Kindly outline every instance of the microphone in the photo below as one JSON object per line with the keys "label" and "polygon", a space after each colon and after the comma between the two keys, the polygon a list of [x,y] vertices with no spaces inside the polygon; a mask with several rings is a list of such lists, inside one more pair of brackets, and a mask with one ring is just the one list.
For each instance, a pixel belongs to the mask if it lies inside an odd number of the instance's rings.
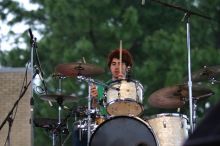
{"label": "microphone", "polygon": [[44,80],[42,71],[39,69],[37,65],[34,66],[34,67],[41,80],[45,90],[45,91],[47,95],[47,88]]}
{"label": "microphone", "polygon": [[28,29],[31,40],[33,40],[34,37],[33,36],[32,30],[30,28]]}
{"label": "microphone", "polygon": [[28,31],[30,36],[30,44],[33,45],[34,39],[34,37],[31,29],[29,27]]}
{"label": "microphone", "polygon": [[[39,75],[40,79],[41,80],[44,87],[45,93],[47,96],[47,89],[44,79],[42,75],[42,70],[39,69],[37,65],[34,66],[34,67],[36,71],[37,74]],[[49,105],[52,106],[54,105],[50,102],[52,101],[48,101]]]}
{"label": "microphone", "polygon": [[44,81],[42,70],[39,69],[37,65],[34,66],[34,67],[41,80],[44,87],[44,89],[47,95],[47,87]]}

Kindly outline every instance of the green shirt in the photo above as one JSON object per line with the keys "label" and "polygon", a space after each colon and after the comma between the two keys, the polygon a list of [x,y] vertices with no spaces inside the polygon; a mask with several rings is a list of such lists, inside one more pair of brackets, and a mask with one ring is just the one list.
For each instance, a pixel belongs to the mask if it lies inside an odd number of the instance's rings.
{"label": "green shirt", "polygon": [[[99,85],[98,85],[97,89],[98,93],[98,101],[100,102],[104,102],[105,100],[104,94],[104,90],[105,90],[103,86]],[[99,109],[100,115],[104,116],[108,115],[107,114],[106,108],[102,105],[101,104]]]}

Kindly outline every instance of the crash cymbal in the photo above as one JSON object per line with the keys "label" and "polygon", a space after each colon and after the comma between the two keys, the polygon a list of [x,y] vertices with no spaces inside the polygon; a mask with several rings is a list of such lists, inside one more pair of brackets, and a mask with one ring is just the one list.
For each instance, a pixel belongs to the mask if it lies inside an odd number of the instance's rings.
{"label": "crash cymbal", "polygon": [[192,81],[196,82],[205,81],[216,79],[220,77],[220,66],[214,66],[210,67],[204,66],[204,68],[197,71],[193,73],[192,73],[191,77],[192,75],[191,79],[192,77]]}
{"label": "crash cymbal", "polygon": [[65,102],[74,102],[78,101],[78,98],[74,96],[66,95],[58,95],[52,94],[49,94],[45,95],[41,95],[40,98],[47,101],[56,102],[60,103]]}
{"label": "crash cymbal", "polygon": [[[152,106],[160,108],[168,108],[166,109],[173,108],[178,108],[183,106],[189,99],[188,85],[184,84],[182,85],[177,85],[170,87],[163,88],[154,92],[155,93],[151,94],[148,100],[148,101]],[[214,94],[211,90],[197,85],[193,85],[192,88],[192,93],[193,99],[199,100],[210,96]]]}
{"label": "crash cymbal", "polygon": [[65,64],[59,64],[55,69],[56,72],[60,73],[65,76],[70,77],[75,77],[79,75],[87,76],[91,76],[100,74],[104,73],[104,69],[101,68],[97,66],[92,64],[82,63],[69,63]]}

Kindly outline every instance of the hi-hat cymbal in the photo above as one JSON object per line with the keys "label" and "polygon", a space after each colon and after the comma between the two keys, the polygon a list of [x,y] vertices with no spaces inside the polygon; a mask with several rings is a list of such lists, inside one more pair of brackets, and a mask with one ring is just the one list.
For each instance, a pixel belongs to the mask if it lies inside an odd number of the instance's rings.
{"label": "hi-hat cymbal", "polygon": [[[188,97],[189,99],[188,85],[184,84],[182,85],[177,85],[170,87],[163,88],[154,92],[155,93],[151,94],[148,100],[148,101],[152,106],[160,108],[167,108],[165,109],[173,108],[177,108],[182,107],[185,103],[185,102],[189,100]],[[214,94],[211,90],[197,85],[193,85],[192,88],[192,95],[193,99],[199,100],[210,96]]]}
{"label": "hi-hat cymbal", "polygon": [[101,68],[97,66],[92,64],[82,63],[69,63],[65,64],[59,64],[55,69],[56,72],[60,73],[65,76],[70,77],[75,77],[79,75],[87,76],[91,76],[100,74],[104,73],[104,69]]}
{"label": "hi-hat cymbal", "polygon": [[197,71],[192,73],[192,81],[196,82],[205,81],[212,80],[220,77],[220,66],[210,66],[212,67],[203,66],[205,67]]}
{"label": "hi-hat cymbal", "polygon": [[78,101],[78,98],[74,96],[66,95],[61,95],[49,94],[47,95],[41,95],[40,98],[47,101],[56,102],[60,103],[65,102],[74,102]]}
{"label": "hi-hat cymbal", "polygon": [[[59,122],[59,120],[57,119],[43,118],[36,118],[35,120],[34,118],[34,123],[36,127],[38,127],[50,129],[56,128]],[[64,119],[61,119],[61,123],[63,120]],[[63,125],[61,126],[63,126],[67,125],[65,124]]]}

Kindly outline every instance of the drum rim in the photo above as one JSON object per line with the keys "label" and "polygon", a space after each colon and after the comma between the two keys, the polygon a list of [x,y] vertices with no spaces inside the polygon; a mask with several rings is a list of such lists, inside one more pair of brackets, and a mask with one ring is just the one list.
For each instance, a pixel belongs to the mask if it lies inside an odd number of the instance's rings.
{"label": "drum rim", "polygon": [[188,119],[186,115],[185,114],[177,113],[160,113],[162,114],[157,114],[150,116],[145,117],[144,119],[149,120],[161,117],[181,117],[187,120],[188,122]]}
{"label": "drum rim", "polygon": [[140,81],[133,79],[116,79],[118,80],[111,81],[107,84],[109,85],[118,83],[122,81],[133,82],[136,84],[140,85],[141,89],[143,90],[144,89],[142,83],[141,85]]}
{"label": "drum rim", "polygon": [[[106,110],[108,114],[108,115],[112,115],[108,112],[108,106],[114,103],[121,101],[125,101],[126,103],[126,101],[131,102],[131,101],[137,103],[141,108],[141,112],[138,114],[133,116],[139,116],[144,112],[144,108],[143,104],[133,100],[128,100],[132,98],[127,98],[125,99],[116,99],[106,104]],[[123,116],[123,115],[122,114],[122,116]]]}
{"label": "drum rim", "polygon": [[102,124],[103,126],[107,121],[111,121],[111,120],[123,117],[124,118],[129,118],[134,119],[143,124],[147,126],[147,127],[153,135],[156,142],[157,146],[160,146],[159,140],[156,134],[153,129],[148,122],[147,122],[141,118],[136,116],[128,115],[121,115],[117,116],[111,116],[111,117],[107,119],[99,125],[98,126],[94,131],[90,137],[89,140],[89,146],[91,146],[91,140],[92,140],[94,136],[94,132],[95,134],[97,130],[98,132],[98,128],[99,130],[101,126],[102,128]]}

